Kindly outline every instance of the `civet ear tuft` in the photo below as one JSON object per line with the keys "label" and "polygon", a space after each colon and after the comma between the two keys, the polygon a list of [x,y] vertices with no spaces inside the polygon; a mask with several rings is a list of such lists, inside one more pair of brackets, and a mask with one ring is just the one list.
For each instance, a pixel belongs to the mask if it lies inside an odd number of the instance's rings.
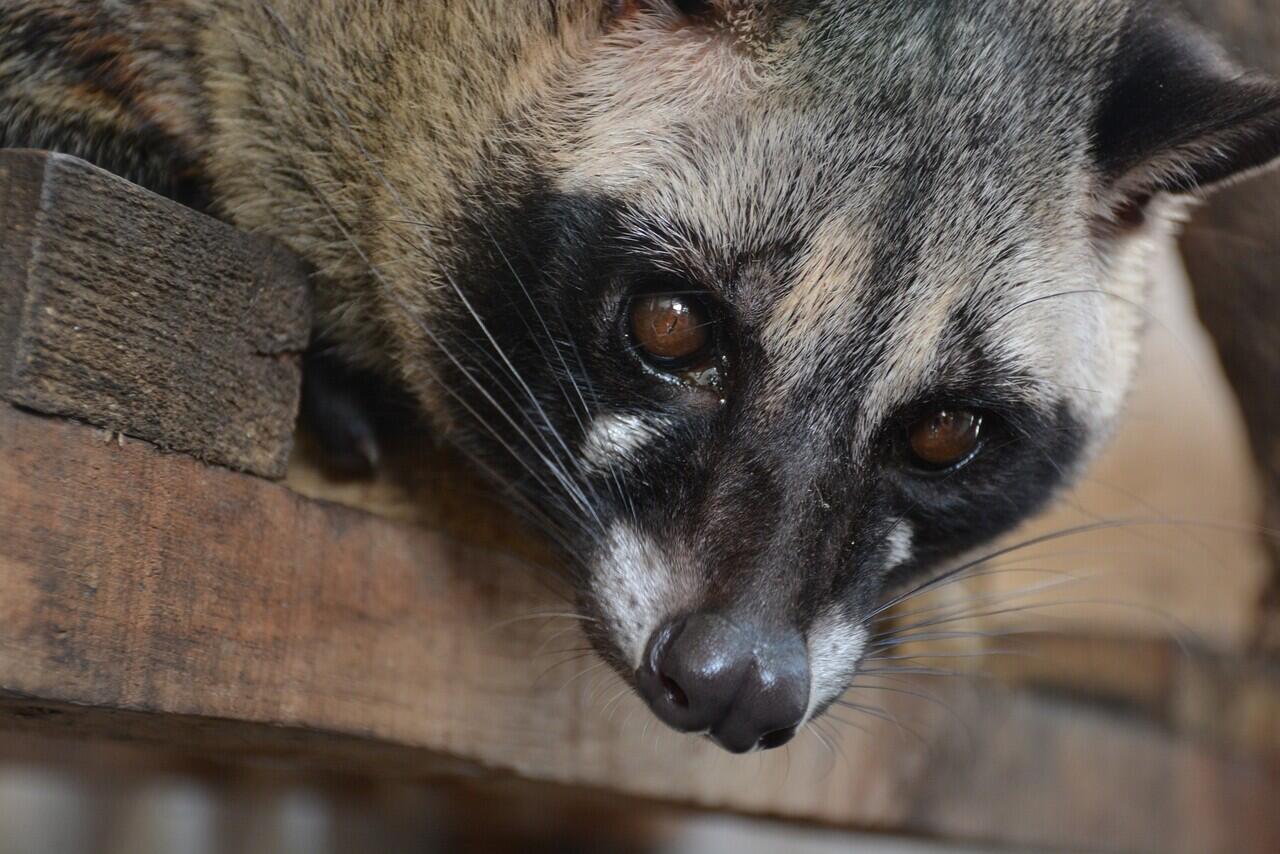
{"label": "civet ear tuft", "polygon": [[1159,192],[1195,193],[1273,163],[1280,157],[1280,83],[1241,69],[1205,32],[1174,13],[1144,0],[1131,11],[1119,39],[1093,130],[1094,154],[1103,180],[1123,195],[1140,196]]}

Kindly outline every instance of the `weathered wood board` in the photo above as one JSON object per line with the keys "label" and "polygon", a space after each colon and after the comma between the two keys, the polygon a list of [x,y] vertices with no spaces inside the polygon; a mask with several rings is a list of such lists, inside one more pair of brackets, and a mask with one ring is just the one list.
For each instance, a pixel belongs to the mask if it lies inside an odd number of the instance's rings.
{"label": "weathered wood board", "polygon": [[826,727],[836,753],[809,736],[782,752],[734,758],[699,740],[666,732],[592,657],[565,659],[582,645],[569,621],[513,620],[564,607],[529,566],[426,531],[299,496],[277,485],[160,452],[142,442],[104,443],[93,429],[0,406],[0,690],[0,723],[203,747],[229,754],[316,755],[373,773],[422,774],[490,772],[699,806],[959,840],[1096,851],[1265,852],[1280,850],[1280,768],[1268,758],[1237,758],[1129,719],[1063,703],[943,681],[927,686],[948,708],[899,694],[854,696],[902,717],[904,731],[868,718]]}
{"label": "weathered wood board", "polygon": [[73,417],[231,467],[271,477],[283,476],[291,445],[300,386],[300,356],[310,334],[309,301],[305,272],[294,257],[270,241],[245,234],[68,156],[33,151],[0,151],[0,397],[39,411]]}

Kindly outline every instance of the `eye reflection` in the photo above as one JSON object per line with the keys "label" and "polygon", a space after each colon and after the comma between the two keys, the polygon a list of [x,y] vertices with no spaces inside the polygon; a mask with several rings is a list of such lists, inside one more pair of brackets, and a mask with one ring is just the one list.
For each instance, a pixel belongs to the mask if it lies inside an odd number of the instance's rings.
{"label": "eye reflection", "polygon": [[972,411],[959,409],[940,409],[913,423],[908,430],[908,443],[911,454],[916,464],[927,470],[940,471],[954,468],[970,460],[979,447],[982,424],[982,416]]}
{"label": "eye reflection", "polygon": [[679,295],[658,293],[638,297],[631,303],[630,329],[633,340],[642,356],[654,366],[665,371],[685,369],[696,365],[709,358],[711,346],[710,318],[702,305],[693,299]]}

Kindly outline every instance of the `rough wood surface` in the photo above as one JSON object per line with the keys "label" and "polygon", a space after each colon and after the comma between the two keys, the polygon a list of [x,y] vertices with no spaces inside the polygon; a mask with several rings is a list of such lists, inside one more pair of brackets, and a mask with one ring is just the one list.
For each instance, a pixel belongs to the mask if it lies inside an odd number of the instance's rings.
{"label": "rough wood surface", "polygon": [[1280,756],[1280,664],[1264,658],[1216,654],[1204,648],[1181,649],[1173,642],[1132,637],[1029,633],[998,639],[1000,654],[983,657],[982,672],[1006,684],[1030,687],[1040,692],[1134,713],[1146,719],[1160,722],[1172,731],[1243,754]]}
{"label": "rough wood surface", "polygon": [[144,443],[106,444],[89,428],[0,406],[0,600],[0,719],[11,724],[269,755],[332,753],[344,763],[399,774],[484,771],[570,785],[605,788],[640,797],[865,828],[1010,844],[1099,851],[1270,852],[1280,849],[1280,771],[1269,759],[1236,759],[1118,716],[1027,696],[944,682],[927,686],[948,708],[897,693],[854,697],[901,716],[903,731],[868,718],[828,729],[839,750],[832,755],[812,736],[781,752],[745,758],[725,755],[706,743],[663,731],[606,670],[572,652],[582,645],[568,621],[512,620],[565,607],[524,564],[419,529],[300,497],[279,486],[159,452]]}
{"label": "rough wood surface", "polygon": [[214,462],[267,476],[283,476],[291,444],[300,384],[300,357],[310,333],[306,277],[294,257],[269,241],[239,233],[221,223],[152,194],[71,157],[37,152],[0,150],[0,396],[38,411],[70,416]]}
{"label": "rough wood surface", "polygon": [[[1215,340],[1224,368],[1238,396],[1264,480],[1267,506],[1265,524],[1271,531],[1280,531],[1280,382],[1280,173],[1273,173],[1230,187],[1216,194],[1189,224],[1181,243],[1201,318]],[[1243,63],[1280,77],[1280,0],[1181,0],[1194,19],[1217,33]],[[1267,543],[1273,557],[1273,578],[1264,599],[1258,635],[1261,647],[1280,656],[1280,539],[1269,537]]]}

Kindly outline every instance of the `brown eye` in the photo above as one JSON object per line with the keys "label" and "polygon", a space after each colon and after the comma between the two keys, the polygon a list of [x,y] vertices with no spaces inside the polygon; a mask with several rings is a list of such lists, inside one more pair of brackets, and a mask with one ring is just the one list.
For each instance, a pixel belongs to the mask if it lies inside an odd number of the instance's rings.
{"label": "brown eye", "polygon": [[632,302],[630,323],[633,340],[642,354],[658,367],[667,370],[689,367],[703,360],[708,354],[711,342],[710,321],[704,308],[697,301],[677,295],[667,294],[653,294],[639,297]]}
{"label": "brown eye", "polygon": [[949,469],[968,461],[978,447],[982,423],[981,416],[971,411],[943,409],[937,411],[914,423],[909,430],[908,437],[910,450],[918,464],[926,468],[936,470]]}

